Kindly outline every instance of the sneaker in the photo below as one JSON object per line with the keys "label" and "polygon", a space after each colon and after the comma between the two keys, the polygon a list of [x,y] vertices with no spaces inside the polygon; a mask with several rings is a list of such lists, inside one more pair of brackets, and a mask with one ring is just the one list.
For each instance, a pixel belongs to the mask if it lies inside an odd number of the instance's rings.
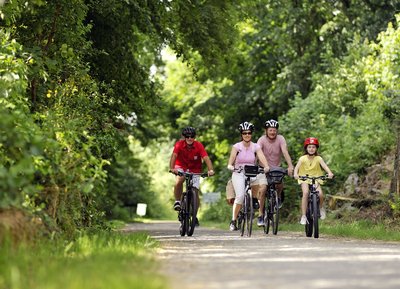
{"label": "sneaker", "polygon": [[307,217],[304,215],[302,215],[300,222],[301,225],[306,225],[307,223]]}
{"label": "sneaker", "polygon": [[174,206],[173,207],[175,211],[180,211],[181,209],[181,205],[180,201],[175,201]]}
{"label": "sneaker", "polygon": [[199,224],[199,221],[197,217],[195,219],[195,226],[197,227],[201,226]]}
{"label": "sneaker", "polygon": [[322,208],[324,207],[320,208],[320,219],[323,220],[326,218],[326,212],[324,208]]}
{"label": "sneaker", "polygon": [[257,220],[257,226],[260,227],[265,226],[264,219],[264,217],[263,216],[259,216]]}
{"label": "sneaker", "polygon": [[230,223],[229,231],[230,229],[230,231],[234,231],[238,230],[237,226],[236,225],[236,220],[232,220]]}

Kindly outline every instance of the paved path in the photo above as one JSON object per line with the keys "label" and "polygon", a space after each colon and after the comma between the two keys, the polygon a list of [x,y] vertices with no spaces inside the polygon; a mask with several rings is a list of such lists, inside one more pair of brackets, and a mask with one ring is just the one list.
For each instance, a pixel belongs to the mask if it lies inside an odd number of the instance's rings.
{"label": "paved path", "polygon": [[392,243],[331,238],[321,235],[319,239],[307,238],[303,233],[280,232],[276,235],[265,235],[262,231],[256,230],[251,238],[240,237],[239,233],[201,227],[196,229],[193,237],[179,237],[178,222],[159,222],[129,224],[125,231],[146,231],[162,243],[158,255],[161,262],[161,269],[164,274],[171,277],[171,289],[229,289],[244,288],[283,289],[358,288],[400,289],[400,243]]}

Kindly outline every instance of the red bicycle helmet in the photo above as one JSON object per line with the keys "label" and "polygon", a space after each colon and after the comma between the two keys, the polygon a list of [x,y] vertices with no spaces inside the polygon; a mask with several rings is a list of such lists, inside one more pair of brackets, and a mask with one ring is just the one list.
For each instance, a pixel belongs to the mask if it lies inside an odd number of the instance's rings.
{"label": "red bicycle helmet", "polygon": [[304,149],[306,149],[308,145],[312,144],[316,146],[318,149],[319,147],[319,142],[317,138],[313,137],[308,137],[310,138],[306,138],[304,142],[304,146],[303,144]]}

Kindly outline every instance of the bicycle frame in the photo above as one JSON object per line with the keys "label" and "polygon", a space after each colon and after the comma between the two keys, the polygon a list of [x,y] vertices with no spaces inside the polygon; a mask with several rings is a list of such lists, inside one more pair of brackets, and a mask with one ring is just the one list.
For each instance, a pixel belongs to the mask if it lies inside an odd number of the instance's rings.
{"label": "bicycle frame", "polygon": [[316,177],[311,177],[307,176],[299,176],[299,180],[300,179],[304,181],[308,179],[311,180],[311,184],[309,184],[309,192],[308,197],[307,208],[306,212],[307,222],[305,226],[305,232],[307,237],[311,237],[314,232],[314,238],[319,238],[319,229],[320,207],[320,199],[316,181],[319,180],[327,180],[327,175]]}
{"label": "bicycle frame", "polygon": [[257,174],[264,172],[263,168],[258,166],[250,166],[246,165],[235,170],[240,173],[244,171],[245,179],[245,192],[244,201],[238,215],[238,226],[240,229],[241,236],[243,236],[246,228],[247,237],[250,237],[252,233],[252,226],[254,215],[254,211],[252,199],[252,192],[250,184],[251,184],[251,178],[257,177]]}
{"label": "bicycle frame", "polygon": [[266,175],[268,181],[268,185],[266,194],[265,198],[264,219],[264,232],[268,235],[270,226],[272,227],[272,231],[275,236],[278,232],[279,216],[279,206],[278,193],[276,188],[276,184],[282,183],[284,176],[287,175],[287,170],[277,167],[268,172]]}

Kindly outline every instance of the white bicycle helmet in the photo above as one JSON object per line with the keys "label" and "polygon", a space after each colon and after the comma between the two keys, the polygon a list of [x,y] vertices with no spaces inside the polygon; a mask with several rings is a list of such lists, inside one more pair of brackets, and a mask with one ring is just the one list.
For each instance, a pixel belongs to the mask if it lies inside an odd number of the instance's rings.
{"label": "white bicycle helmet", "polygon": [[264,128],[268,128],[270,127],[278,129],[279,128],[279,124],[278,121],[274,120],[275,119],[271,119],[266,121],[264,126],[266,127]]}
{"label": "white bicycle helmet", "polygon": [[254,130],[254,125],[252,123],[248,122],[244,122],[240,124],[238,129],[239,129],[240,132],[246,131],[250,130],[252,133]]}

